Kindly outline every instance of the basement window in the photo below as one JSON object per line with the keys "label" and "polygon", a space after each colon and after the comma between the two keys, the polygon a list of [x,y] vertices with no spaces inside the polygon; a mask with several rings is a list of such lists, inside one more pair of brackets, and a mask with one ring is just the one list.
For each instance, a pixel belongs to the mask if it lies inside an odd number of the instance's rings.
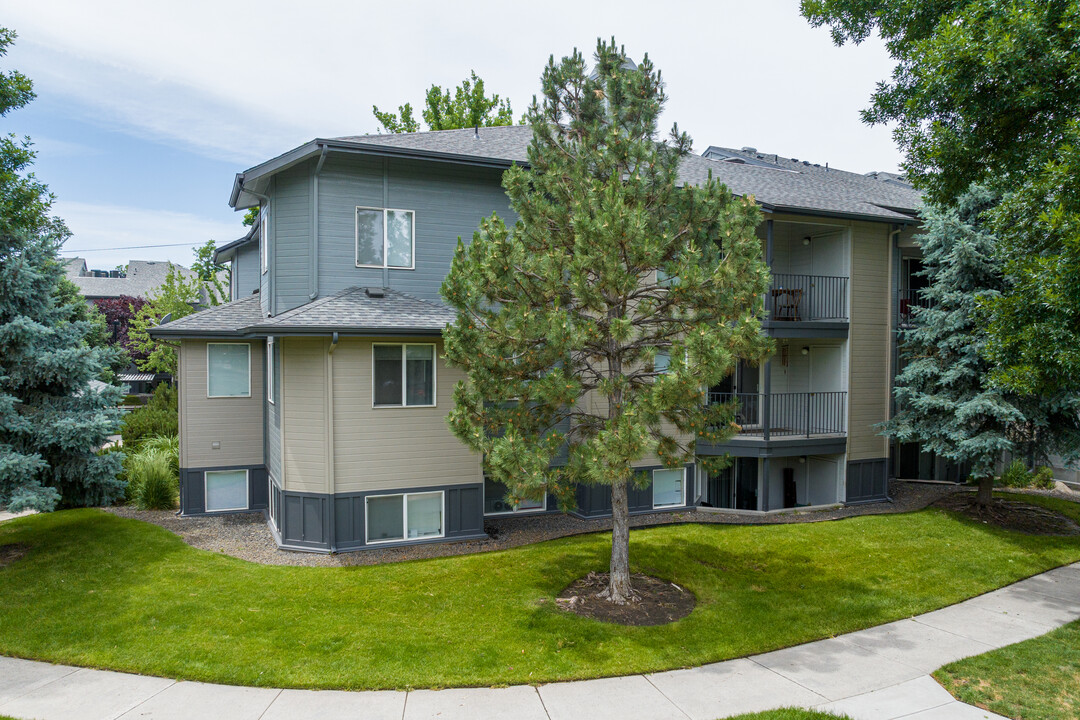
{"label": "basement window", "polygon": [[374,543],[425,539],[443,537],[443,515],[444,495],[442,491],[419,493],[407,493],[392,495],[369,496],[365,498],[366,520],[366,543]]}
{"label": "basement window", "polygon": [[685,468],[677,469],[657,469],[652,471],[653,485],[653,508],[679,506],[684,505]]}
{"label": "basement window", "polygon": [[247,510],[249,505],[248,486],[248,470],[228,470],[226,471],[208,471],[204,473],[205,512]]}

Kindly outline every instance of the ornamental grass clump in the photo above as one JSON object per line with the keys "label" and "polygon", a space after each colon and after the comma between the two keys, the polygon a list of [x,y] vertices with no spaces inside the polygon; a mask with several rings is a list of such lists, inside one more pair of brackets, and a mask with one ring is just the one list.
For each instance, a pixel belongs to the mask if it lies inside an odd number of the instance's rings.
{"label": "ornamental grass clump", "polygon": [[165,510],[175,508],[178,500],[178,442],[173,443],[177,438],[157,437],[147,441],[139,450],[128,455],[125,462],[125,468],[128,481],[128,498],[140,510]]}

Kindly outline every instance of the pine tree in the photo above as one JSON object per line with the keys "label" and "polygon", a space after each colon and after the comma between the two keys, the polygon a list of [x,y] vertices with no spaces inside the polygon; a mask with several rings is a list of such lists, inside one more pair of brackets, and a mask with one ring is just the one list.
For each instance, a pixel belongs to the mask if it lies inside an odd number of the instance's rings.
{"label": "pine tree", "polygon": [[[108,504],[123,494],[123,483],[117,479],[122,455],[97,456],[95,452],[118,427],[121,389],[114,385],[92,386],[118,354],[107,346],[92,347],[86,340],[93,333],[93,322],[79,318],[82,310],[71,305],[85,302],[80,296],[63,303],[58,287],[64,273],[57,254],[68,233],[62,221],[49,215],[53,199],[46,187],[24,172],[35,158],[28,141],[9,136],[0,139],[0,503],[14,510],[25,508],[50,510],[57,506]],[[0,76],[0,117],[28,103],[33,97],[31,82],[15,71]],[[16,37],[10,30],[0,29],[0,57]]]}
{"label": "pine tree", "polygon": [[987,336],[979,315],[979,306],[999,296],[1004,284],[999,263],[994,256],[995,240],[982,218],[996,200],[990,191],[975,186],[950,206],[928,205],[922,214],[926,232],[917,238],[923,250],[924,275],[930,283],[922,292],[929,306],[914,310],[913,327],[901,333],[902,356],[907,364],[896,379],[895,394],[898,410],[893,419],[883,425],[885,433],[904,442],[920,442],[923,449],[972,467],[972,476],[980,483],[976,503],[985,507],[991,503],[995,466],[1005,453],[1015,451],[1014,437],[1025,420],[1015,400],[990,382],[991,364],[982,356]]}
{"label": "pine tree", "polygon": [[509,488],[512,500],[554,493],[567,508],[578,482],[610,486],[613,527],[608,599],[619,604],[634,598],[629,571],[628,486],[648,481],[631,464],[653,454],[670,468],[692,460],[697,436],[708,431],[717,439],[733,434],[733,407],[706,404],[705,390],[731,372],[739,359],[760,360],[770,348],[759,327],[768,278],[755,228],[761,217],[752,197],[737,198],[711,177],[703,186],[678,186],[679,161],[690,151],[691,138],[675,129],[668,142],[657,142],[657,120],[666,99],[661,78],[647,57],[635,66],[613,42],[598,44],[593,75],[578,52],[556,64],[552,57],[542,75],[543,99],[533,103],[526,117],[533,129],[528,168],[513,167],[502,180],[518,220],[511,231],[497,215],[484,220],[468,248],[460,241],[442,294],[458,310],[458,321],[445,332],[447,361],[468,373],[456,388],[449,424],[458,437],[485,456],[485,471]]}

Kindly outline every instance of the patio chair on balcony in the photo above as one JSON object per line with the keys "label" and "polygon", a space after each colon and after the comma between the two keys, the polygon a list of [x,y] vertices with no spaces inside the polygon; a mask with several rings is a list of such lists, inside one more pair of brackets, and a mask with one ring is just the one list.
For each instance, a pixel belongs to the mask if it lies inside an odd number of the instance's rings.
{"label": "patio chair on balcony", "polygon": [[780,321],[800,321],[800,307],[802,292],[802,288],[776,288],[771,291],[774,311],[774,319]]}

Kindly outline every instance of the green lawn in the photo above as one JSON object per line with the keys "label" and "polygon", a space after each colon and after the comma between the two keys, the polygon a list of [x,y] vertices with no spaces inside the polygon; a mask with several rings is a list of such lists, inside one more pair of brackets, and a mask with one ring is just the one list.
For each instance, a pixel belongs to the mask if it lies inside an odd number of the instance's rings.
{"label": "green lawn", "polygon": [[960,700],[1018,720],[1074,720],[1080,716],[1080,620],[1039,637],[947,665],[933,675]]}
{"label": "green lawn", "polygon": [[0,525],[0,542],[30,545],[29,555],[0,571],[0,654],[203,681],[266,686],[357,689],[494,685],[543,682],[664,670],[754,654],[883,623],[940,607],[1080,558],[1079,538],[1042,538],[1009,533],[934,510],[821,523],[762,526],[684,525],[633,531],[631,557],[634,569],[668,579],[695,593],[699,606],[688,618],[668,626],[641,628],[613,626],[567,614],[553,607],[556,594],[577,577],[608,566],[608,534],[571,537],[507,551],[370,567],[310,568],[263,566],[192,548],[162,528],[95,510],[75,510],[20,518]]}

